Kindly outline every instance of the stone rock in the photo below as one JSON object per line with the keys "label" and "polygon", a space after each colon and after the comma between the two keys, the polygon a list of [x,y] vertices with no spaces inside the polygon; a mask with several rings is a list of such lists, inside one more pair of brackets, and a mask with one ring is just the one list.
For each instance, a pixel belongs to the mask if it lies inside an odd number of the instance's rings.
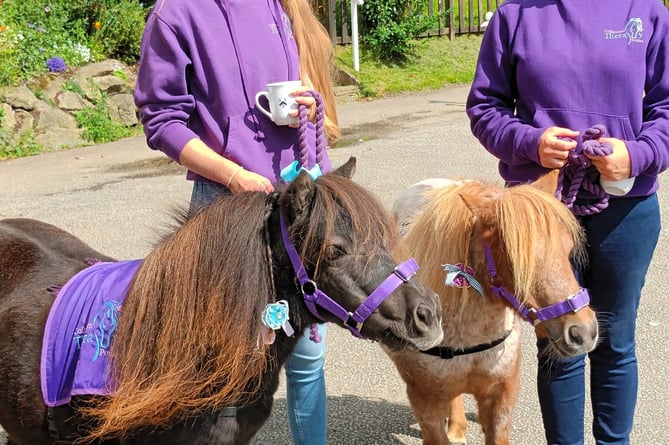
{"label": "stone rock", "polygon": [[35,125],[35,129],[37,133],[43,133],[47,130],[51,131],[57,129],[76,129],[78,126],[76,119],[68,113],[60,109],[42,105],[35,109],[33,113],[36,120]]}
{"label": "stone rock", "polygon": [[30,80],[27,85],[30,90],[41,94],[44,99],[54,100],[57,94],[63,90],[64,78],[53,73],[49,73]]}
{"label": "stone rock", "polygon": [[28,112],[24,110],[15,110],[15,122],[14,130],[16,138],[17,139],[25,132],[33,129],[35,120],[33,116]]}
{"label": "stone rock", "polygon": [[15,113],[12,107],[9,104],[3,103],[0,106],[2,118],[0,121],[0,131],[7,132],[13,132],[16,125]]}
{"label": "stone rock", "polygon": [[83,140],[82,135],[83,130],[78,128],[63,128],[53,127],[47,132],[35,135],[35,142],[50,150],[75,147],[86,145],[86,142]]}
{"label": "stone rock", "polygon": [[110,59],[86,65],[76,69],[79,75],[85,78],[106,76],[120,70],[125,71],[128,66],[117,60]]}
{"label": "stone rock", "polygon": [[114,94],[125,93],[131,91],[131,87],[127,84],[125,80],[117,76],[113,75],[107,75],[103,76],[95,77],[91,79],[94,84],[104,93],[109,95]]}
{"label": "stone rock", "polygon": [[80,95],[76,93],[68,91],[57,93],[54,101],[55,105],[61,110],[69,112],[80,111],[87,108],[91,108],[94,106],[90,102],[85,99]]}
{"label": "stone rock", "polygon": [[130,127],[138,124],[137,109],[135,105],[133,95],[129,93],[119,94],[109,97],[108,102],[108,106],[110,110],[111,117],[123,125]]}
{"label": "stone rock", "polygon": [[91,78],[84,77],[82,74],[76,73],[68,80],[72,83],[78,87],[82,94],[84,99],[90,102],[94,103],[102,99],[103,95],[99,88]]}
{"label": "stone rock", "polygon": [[25,86],[21,86],[17,87],[13,87],[5,88],[0,94],[4,101],[14,108],[15,108],[31,111],[37,106],[40,101],[30,89]]}

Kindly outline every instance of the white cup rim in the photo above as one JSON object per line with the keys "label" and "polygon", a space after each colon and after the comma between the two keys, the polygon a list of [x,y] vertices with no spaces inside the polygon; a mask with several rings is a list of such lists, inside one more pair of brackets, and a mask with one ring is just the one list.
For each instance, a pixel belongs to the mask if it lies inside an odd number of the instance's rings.
{"label": "white cup rim", "polygon": [[268,88],[271,87],[286,85],[294,85],[301,86],[302,83],[301,80],[293,80],[291,81],[283,81],[270,83],[266,85]]}

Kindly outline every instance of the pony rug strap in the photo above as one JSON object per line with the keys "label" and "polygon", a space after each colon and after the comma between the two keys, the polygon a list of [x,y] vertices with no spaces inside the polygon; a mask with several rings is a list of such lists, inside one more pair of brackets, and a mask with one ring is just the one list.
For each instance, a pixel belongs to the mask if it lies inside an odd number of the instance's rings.
{"label": "pony rug strap", "polygon": [[113,385],[109,381],[109,371],[107,357],[112,338],[115,332],[119,314],[130,284],[142,260],[97,263],[79,272],[68,281],[58,293],[47,317],[41,355],[41,387],[45,404],[51,407],[67,404],[73,395],[108,395],[114,392]]}

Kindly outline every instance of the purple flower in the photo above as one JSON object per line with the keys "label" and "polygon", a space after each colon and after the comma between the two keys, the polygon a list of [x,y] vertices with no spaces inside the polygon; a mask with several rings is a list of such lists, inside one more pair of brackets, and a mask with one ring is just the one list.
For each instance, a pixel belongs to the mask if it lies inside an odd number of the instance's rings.
{"label": "purple flower", "polygon": [[50,72],[62,72],[66,70],[67,70],[67,66],[65,62],[62,58],[58,57],[51,57],[46,61],[46,65]]}

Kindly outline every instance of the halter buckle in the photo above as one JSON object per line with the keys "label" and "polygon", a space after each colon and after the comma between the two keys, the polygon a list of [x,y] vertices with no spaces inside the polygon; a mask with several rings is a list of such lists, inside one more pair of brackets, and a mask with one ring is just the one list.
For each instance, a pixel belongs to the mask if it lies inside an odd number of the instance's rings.
{"label": "halter buckle", "polygon": [[351,329],[355,329],[359,334],[361,330],[364,322],[364,321],[359,322],[354,319],[354,315],[352,312],[348,312],[348,320],[344,323]]}
{"label": "halter buckle", "polygon": [[538,313],[536,309],[531,307],[527,311],[527,318],[531,323],[534,326],[536,326],[543,321],[539,319]]}
{"label": "halter buckle", "polygon": [[404,282],[408,282],[413,278],[416,273],[416,271],[411,272],[408,276],[405,276],[399,268],[400,267],[399,265],[394,268],[393,273]]}

